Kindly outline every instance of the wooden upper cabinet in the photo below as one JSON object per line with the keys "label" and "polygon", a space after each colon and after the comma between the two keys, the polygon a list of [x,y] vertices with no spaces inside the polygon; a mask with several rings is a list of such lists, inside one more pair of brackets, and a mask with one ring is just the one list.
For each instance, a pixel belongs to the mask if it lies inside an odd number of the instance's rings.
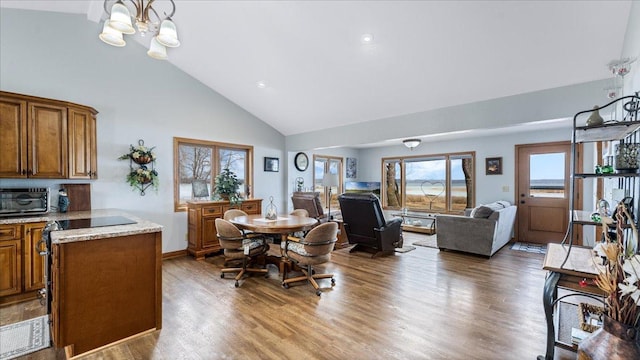
{"label": "wooden upper cabinet", "polygon": [[29,147],[29,164],[27,173],[30,178],[66,178],[68,173],[67,144],[67,108],[65,107],[42,103],[29,103],[29,121],[28,138],[27,142]]}
{"label": "wooden upper cabinet", "polygon": [[96,118],[94,113],[88,110],[78,108],[70,107],[68,114],[69,168],[69,178],[76,179],[92,179],[97,177],[96,134],[95,124]]}
{"label": "wooden upper cabinet", "polygon": [[27,102],[23,100],[7,97],[0,95],[0,178],[27,178],[27,173]]}
{"label": "wooden upper cabinet", "polygon": [[76,104],[55,100],[5,92],[0,92],[0,178],[6,178],[93,179],[97,178],[96,110],[92,108]]}

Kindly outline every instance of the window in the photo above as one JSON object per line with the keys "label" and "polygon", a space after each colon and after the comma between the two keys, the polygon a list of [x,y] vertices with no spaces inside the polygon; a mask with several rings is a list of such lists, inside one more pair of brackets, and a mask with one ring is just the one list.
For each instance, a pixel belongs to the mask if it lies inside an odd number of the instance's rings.
{"label": "window", "polygon": [[215,177],[221,170],[228,168],[238,176],[242,184],[239,190],[241,197],[251,196],[253,165],[253,147],[251,146],[215,142],[174,137],[174,211],[186,211],[186,201],[193,199],[193,193],[194,185],[205,183],[209,194],[213,194],[213,188]]}
{"label": "window", "polygon": [[530,178],[529,183],[529,196],[536,197],[565,198],[566,194],[565,183],[566,183],[565,174],[565,152],[555,153],[531,154],[529,161],[530,167],[529,174]]}
{"label": "window", "polygon": [[416,211],[431,211],[445,213],[449,212],[458,213],[474,206],[473,186],[474,182],[474,163],[475,153],[427,155],[414,157],[382,159],[383,186],[382,193],[383,207],[396,209],[405,208]]}
{"label": "window", "polygon": [[343,192],[343,181],[342,177],[343,171],[342,158],[336,157],[318,155],[314,155],[314,166],[313,171],[314,187],[314,191],[320,192],[320,197],[323,207],[327,207],[329,196],[329,187],[322,186],[324,175],[326,172],[337,176],[338,183],[334,186],[331,187],[331,209],[339,209],[339,204],[337,198],[339,194]]}

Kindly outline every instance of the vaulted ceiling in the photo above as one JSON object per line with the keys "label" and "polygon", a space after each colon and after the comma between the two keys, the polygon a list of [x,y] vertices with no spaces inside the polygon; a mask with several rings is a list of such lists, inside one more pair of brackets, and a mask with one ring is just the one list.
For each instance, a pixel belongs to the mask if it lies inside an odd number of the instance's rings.
{"label": "vaulted ceiling", "polygon": [[[184,71],[269,124],[285,135],[289,135],[462,104],[603,79],[612,76],[606,65],[609,61],[620,58],[632,1],[234,1],[176,0],[176,12],[173,19],[177,25],[181,47],[169,50],[169,61]],[[0,6],[5,7],[84,14],[96,24],[96,41],[104,18],[103,1],[28,1],[0,0]],[[157,0],[157,8],[167,10],[168,0]],[[371,43],[362,43],[362,34],[374,35]],[[137,41],[147,43],[150,39],[137,37]]]}

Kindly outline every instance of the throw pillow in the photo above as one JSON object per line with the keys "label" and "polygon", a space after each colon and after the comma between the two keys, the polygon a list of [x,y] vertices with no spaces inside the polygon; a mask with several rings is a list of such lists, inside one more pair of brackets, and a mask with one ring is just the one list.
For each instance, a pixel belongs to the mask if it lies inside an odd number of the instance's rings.
{"label": "throw pillow", "polygon": [[476,218],[488,218],[494,211],[492,208],[485,205],[483,205],[474,209],[471,214],[471,217]]}

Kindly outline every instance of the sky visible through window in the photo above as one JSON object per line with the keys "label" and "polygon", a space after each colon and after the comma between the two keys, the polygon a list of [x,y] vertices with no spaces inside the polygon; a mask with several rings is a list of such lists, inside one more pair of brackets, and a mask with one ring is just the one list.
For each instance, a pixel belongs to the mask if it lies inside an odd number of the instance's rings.
{"label": "sky visible through window", "polygon": [[535,154],[530,156],[530,180],[564,180],[565,158],[565,153],[548,153],[546,154]]}

